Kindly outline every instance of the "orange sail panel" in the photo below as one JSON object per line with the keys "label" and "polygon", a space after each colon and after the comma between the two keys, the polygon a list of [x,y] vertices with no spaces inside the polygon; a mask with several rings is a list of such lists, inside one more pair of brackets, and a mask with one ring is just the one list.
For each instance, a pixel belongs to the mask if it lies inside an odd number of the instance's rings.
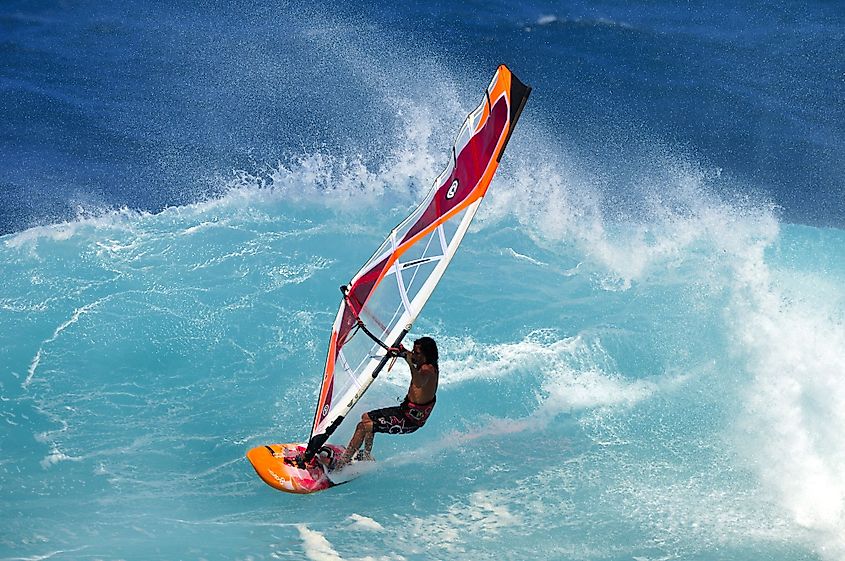
{"label": "orange sail panel", "polygon": [[409,330],[448,266],[492,180],[503,152],[530,92],[530,88],[518,80],[503,64],[497,70],[479,106],[467,116],[456,137],[447,167],[435,181],[432,189],[416,209],[392,231],[381,246],[344,289],[344,297],[334,322],[318,404],[312,428],[309,451],[322,445],[370,385],[387,361],[385,346],[396,346]]}

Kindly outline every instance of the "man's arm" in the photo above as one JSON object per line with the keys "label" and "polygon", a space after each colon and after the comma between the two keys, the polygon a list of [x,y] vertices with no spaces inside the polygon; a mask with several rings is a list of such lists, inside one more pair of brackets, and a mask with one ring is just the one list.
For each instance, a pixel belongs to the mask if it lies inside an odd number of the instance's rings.
{"label": "man's arm", "polygon": [[425,365],[418,369],[413,360],[413,353],[400,344],[398,353],[402,356],[409,367],[412,379],[413,380],[419,380],[419,375],[425,373]]}

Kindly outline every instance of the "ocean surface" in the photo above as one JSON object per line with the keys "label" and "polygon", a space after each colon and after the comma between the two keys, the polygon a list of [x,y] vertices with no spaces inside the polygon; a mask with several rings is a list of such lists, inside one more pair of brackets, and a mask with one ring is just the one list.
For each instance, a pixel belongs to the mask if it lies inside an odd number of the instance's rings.
{"label": "ocean surface", "polygon": [[[0,560],[404,561],[423,560],[843,561],[845,549],[845,4],[838,2],[449,2],[184,2],[2,1],[0,14]],[[279,493],[258,480],[243,454],[252,446],[307,439],[341,284],[346,283],[446,166],[453,137],[501,62],[534,88],[486,199],[449,270],[410,335],[439,341],[442,373],[437,407],[425,429],[404,437],[376,436],[372,471],[347,484],[306,497]],[[396,403],[408,385],[407,370],[396,367],[376,383],[353,414]],[[349,421],[332,440],[344,444],[355,424]]]}

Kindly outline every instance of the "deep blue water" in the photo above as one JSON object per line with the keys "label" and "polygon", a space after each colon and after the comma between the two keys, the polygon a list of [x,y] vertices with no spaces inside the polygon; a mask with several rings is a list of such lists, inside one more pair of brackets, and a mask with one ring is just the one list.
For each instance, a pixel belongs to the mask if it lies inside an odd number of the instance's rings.
{"label": "deep blue water", "polygon": [[[5,2],[0,7],[0,515],[0,559],[339,559],[842,560],[845,556],[845,179],[845,7],[839,3],[386,3],[348,4]],[[260,483],[243,456],[248,447],[306,438],[340,285],[350,277],[426,190],[447,161],[449,143],[501,62],[535,88],[475,224],[411,336],[433,335],[441,345],[443,379],[432,421],[414,436],[376,439],[376,471],[349,484],[308,498],[281,494]],[[374,387],[358,409],[390,403],[402,394],[407,374],[396,370]]]}
{"label": "deep blue water", "polygon": [[252,170],[324,149],[335,155],[366,154],[375,159],[397,141],[397,102],[430,98],[427,118],[437,121],[452,116],[436,101],[445,88],[465,101],[498,63],[506,62],[535,87],[533,121],[570,152],[584,156],[594,168],[613,175],[605,190],[626,193],[625,181],[645,146],[660,142],[743,181],[745,190],[763,193],[781,207],[785,221],[842,227],[845,109],[843,7],[840,3],[763,3],[738,7],[731,3],[656,3],[647,7],[610,3],[393,4],[311,7],[270,3],[181,3],[4,2],[0,23],[2,118],[0,125],[0,232],[72,219],[80,210],[127,207],[154,211],[219,194],[232,169]]}

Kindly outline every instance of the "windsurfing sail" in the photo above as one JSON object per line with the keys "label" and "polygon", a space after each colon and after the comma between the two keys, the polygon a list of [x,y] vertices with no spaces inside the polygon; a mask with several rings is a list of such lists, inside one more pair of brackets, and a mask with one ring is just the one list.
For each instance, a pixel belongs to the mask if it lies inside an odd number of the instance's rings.
{"label": "windsurfing sail", "polygon": [[441,278],[464,236],[492,179],[531,90],[502,64],[497,70],[479,106],[469,114],[460,129],[451,151],[449,162],[422,203],[404,220],[392,230],[382,245],[342,290],[343,298],[332,328],[325,368],[305,459],[309,460],[326,441],[376,378],[391,358],[388,347],[397,347],[408,332]]}

